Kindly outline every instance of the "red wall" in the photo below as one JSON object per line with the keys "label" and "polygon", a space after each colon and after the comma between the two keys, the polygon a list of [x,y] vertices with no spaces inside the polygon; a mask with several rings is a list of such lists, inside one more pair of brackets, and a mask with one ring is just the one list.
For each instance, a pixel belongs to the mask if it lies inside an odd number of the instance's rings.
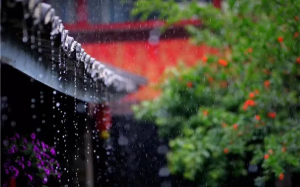
{"label": "red wall", "polygon": [[102,62],[107,63],[143,77],[147,78],[149,83],[146,87],[141,89],[136,93],[126,99],[134,99],[142,100],[155,98],[160,92],[154,87],[161,81],[164,70],[169,67],[175,66],[178,62],[182,61],[189,65],[194,65],[202,58],[204,54],[213,51],[204,46],[197,46],[191,45],[187,39],[171,39],[169,40],[162,40],[156,45],[152,45],[145,41],[124,42],[102,43],[99,44],[95,43],[87,43],[83,44],[85,51],[98,60]]}

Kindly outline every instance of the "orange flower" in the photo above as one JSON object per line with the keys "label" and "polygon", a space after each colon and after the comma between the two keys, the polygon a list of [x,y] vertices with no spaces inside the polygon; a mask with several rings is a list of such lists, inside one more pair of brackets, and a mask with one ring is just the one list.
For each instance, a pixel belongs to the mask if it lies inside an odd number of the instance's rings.
{"label": "orange flower", "polygon": [[294,17],[296,21],[299,21],[299,17],[297,16]]}
{"label": "orange flower", "polygon": [[271,149],[268,150],[269,154],[273,154],[273,150]]}
{"label": "orange flower", "polygon": [[227,127],[227,124],[226,123],[222,123],[222,127],[225,128]]}
{"label": "orange flower", "polygon": [[203,113],[204,116],[207,116],[208,115],[208,111],[206,110],[204,110]]}
{"label": "orange flower", "polygon": [[274,119],[276,116],[276,112],[269,112],[268,114],[268,118],[269,117]]}
{"label": "orange flower", "polygon": [[255,96],[256,95],[252,92],[250,92],[249,95],[250,98],[254,98]]}
{"label": "orange flower", "polygon": [[298,31],[297,33],[296,31],[293,36],[295,38],[297,38],[299,35]]}
{"label": "orange flower", "polygon": [[245,112],[248,108],[248,105],[244,104],[243,106],[243,110],[245,110]]}
{"label": "orange flower", "polygon": [[202,60],[205,64],[207,62],[207,58],[205,54],[202,58]]}
{"label": "orange flower", "polygon": [[268,80],[264,81],[264,86],[267,88],[269,88],[270,84],[270,82],[271,81]]}
{"label": "orange flower", "polygon": [[209,77],[208,80],[211,84],[214,80],[213,77]]}
{"label": "orange flower", "polygon": [[259,90],[257,89],[253,92],[255,92],[255,94],[259,94]]}
{"label": "orange flower", "polygon": [[225,66],[224,67],[228,65],[228,62],[227,61],[223,59],[219,59],[218,62],[221,66]]}
{"label": "orange flower", "polygon": [[282,43],[284,39],[284,38],[280,36],[277,38],[278,42]]}
{"label": "orange flower", "polygon": [[237,130],[238,126],[238,124],[234,124],[233,127],[234,130]]}
{"label": "orange flower", "polygon": [[192,88],[193,87],[193,83],[191,82],[187,82],[186,86],[189,88]]}
{"label": "orange flower", "polygon": [[300,58],[299,56],[296,60],[297,63],[300,64]]}
{"label": "orange flower", "polygon": [[249,106],[255,106],[256,104],[254,100],[250,99],[248,99],[247,101],[246,99],[246,104]]}
{"label": "orange flower", "polygon": [[255,106],[256,104],[254,100],[250,99],[249,99],[247,100],[246,100],[243,106],[243,110],[248,110],[246,109],[250,106]]}
{"label": "orange flower", "polygon": [[261,118],[260,115],[255,115],[255,118],[258,122]]}
{"label": "orange flower", "polygon": [[265,154],[264,157],[265,161],[266,160],[269,158],[269,154]]}
{"label": "orange flower", "polygon": [[280,173],[278,178],[280,179],[278,180],[284,180],[284,174],[282,173]]}
{"label": "orange flower", "polygon": [[286,152],[286,147],[284,147],[286,146],[282,147],[281,151],[282,149],[282,152]]}
{"label": "orange flower", "polygon": [[228,154],[229,152],[228,148],[226,148],[223,150],[225,154]]}
{"label": "orange flower", "polygon": [[252,53],[253,51],[253,49],[252,48],[248,48],[247,51],[248,53]]}

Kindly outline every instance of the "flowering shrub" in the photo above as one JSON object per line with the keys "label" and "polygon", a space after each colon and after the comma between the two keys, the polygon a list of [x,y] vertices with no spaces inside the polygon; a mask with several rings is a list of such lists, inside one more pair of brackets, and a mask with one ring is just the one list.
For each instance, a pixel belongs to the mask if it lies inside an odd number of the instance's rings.
{"label": "flowering shrub", "polygon": [[4,155],[6,156],[7,160],[3,163],[4,171],[7,176],[16,178],[21,175],[26,177],[28,182],[28,186],[35,186],[40,183],[46,184],[50,176],[54,176],[60,179],[61,173],[57,170],[60,166],[55,157],[56,153],[54,148],[49,146],[43,142],[36,139],[36,134],[32,133],[29,139],[20,137],[18,133],[16,133],[15,136],[3,140]]}
{"label": "flowering shrub", "polygon": [[229,178],[248,175],[248,165],[261,166],[263,170],[254,181],[257,187],[272,179],[284,180],[287,175],[299,171],[300,167],[300,128],[299,124],[300,116],[300,35],[300,2],[292,0],[279,0],[275,1],[259,0],[250,1],[246,0],[227,0],[223,10],[217,9],[210,5],[202,7],[195,2],[186,3],[184,7],[170,0],[139,0],[136,4],[135,14],[140,14],[145,18],[153,12],[160,12],[161,17],[172,23],[182,19],[199,18],[202,24],[201,28],[193,26],[187,26],[187,30],[191,33],[191,41],[197,44],[205,43],[210,46],[218,48],[219,53],[213,56],[208,54],[199,60],[199,65],[192,68],[181,66],[168,71],[169,77],[162,86],[162,94],[157,100],[144,102],[134,108],[137,118],[154,121],[158,125],[160,134],[170,139],[170,151],[168,155],[169,168],[172,173],[179,173],[188,179],[196,181],[199,185],[218,186]]}

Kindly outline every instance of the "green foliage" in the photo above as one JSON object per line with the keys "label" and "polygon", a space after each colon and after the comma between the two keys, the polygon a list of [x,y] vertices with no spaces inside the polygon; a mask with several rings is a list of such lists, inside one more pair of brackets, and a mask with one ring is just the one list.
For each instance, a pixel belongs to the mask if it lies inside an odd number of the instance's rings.
{"label": "green foliage", "polygon": [[261,165],[264,171],[262,176],[256,179],[256,184],[260,185],[273,177],[283,179],[285,173],[295,172],[300,169],[300,83],[300,35],[300,0],[278,0],[274,1],[260,0],[228,0],[226,6],[221,10],[217,9],[210,5],[201,8],[194,0],[182,7],[173,1],[157,0],[138,0],[132,14],[141,14],[144,19],[153,12],[159,12],[162,19],[166,19],[170,24],[183,19],[201,19],[202,27],[187,26],[187,30],[191,33],[191,41],[197,44],[204,43],[218,49],[218,54],[202,59],[196,67],[190,68],[181,66],[168,71],[169,77],[162,86],[162,95],[154,101],[147,101],[134,108],[137,117],[155,122],[158,126],[161,135],[170,139],[170,151],[168,155],[169,166],[171,173],[179,173],[188,179],[197,181],[199,185],[219,186],[229,176],[233,177],[247,174],[248,157],[251,157],[250,163]]}

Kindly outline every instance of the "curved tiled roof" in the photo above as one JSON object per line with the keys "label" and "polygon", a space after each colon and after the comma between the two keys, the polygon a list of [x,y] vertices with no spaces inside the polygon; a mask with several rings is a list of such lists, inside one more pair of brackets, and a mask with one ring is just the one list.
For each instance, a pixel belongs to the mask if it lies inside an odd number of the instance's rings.
{"label": "curved tiled roof", "polygon": [[[39,0],[5,0],[1,2],[2,15],[1,26],[1,33],[3,41],[1,39],[2,49],[1,61],[9,64],[24,72],[42,82],[58,90],[83,100],[89,101],[87,92],[90,93],[99,87],[102,94],[106,90],[111,94],[123,94],[132,92],[138,89],[139,86],[146,84],[146,80],[140,77],[109,66],[98,61],[85,52],[80,43],[74,40],[74,38],[68,35],[68,30],[64,29],[61,19],[55,15],[55,10],[48,4],[44,3]],[[45,74],[52,72],[52,82],[43,75],[44,78],[39,77],[40,70],[35,71],[23,69],[26,65],[20,65],[19,61],[28,58],[27,63],[34,63],[31,61],[37,61],[33,68],[41,66]],[[53,73],[59,79],[63,78],[65,80],[64,85],[57,80],[53,81]],[[72,94],[76,90],[82,93],[77,95]],[[22,51],[17,58],[14,53]],[[76,88],[76,84],[81,85]],[[35,55],[29,54],[30,53],[35,53]],[[24,57],[28,55],[32,57]]]}

